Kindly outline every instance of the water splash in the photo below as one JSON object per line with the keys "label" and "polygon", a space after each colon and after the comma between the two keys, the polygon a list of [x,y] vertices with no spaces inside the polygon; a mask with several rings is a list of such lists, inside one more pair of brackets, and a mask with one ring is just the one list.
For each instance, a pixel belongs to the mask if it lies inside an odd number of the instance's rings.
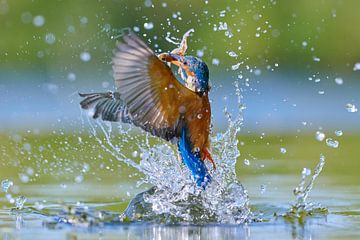
{"label": "water splash", "polygon": [[11,180],[7,179],[3,180],[1,183],[1,187],[2,189],[5,193],[9,191],[8,190],[12,185],[13,187],[13,182]]}
{"label": "water splash", "polygon": [[[225,132],[219,133],[211,138],[212,154],[218,167],[213,174],[213,180],[205,190],[196,186],[189,171],[178,158],[176,147],[167,143],[163,143],[152,145],[148,142],[154,139],[147,134],[145,138],[128,134],[120,124],[118,129],[120,134],[113,134],[112,125],[97,121],[95,125],[92,120],[89,120],[93,135],[103,149],[118,160],[132,167],[144,175],[136,186],[149,185],[155,186],[148,190],[138,195],[132,200],[127,209],[121,216],[123,221],[148,221],[166,223],[184,222],[189,223],[226,223],[237,224],[249,221],[251,214],[247,192],[237,179],[235,170],[236,160],[240,155],[237,136],[243,121],[242,108],[239,85],[235,83],[239,109],[238,113],[234,118],[228,111],[224,111],[228,121],[228,127]],[[139,152],[140,162],[133,161],[131,154],[135,151],[130,151],[129,155],[125,153],[129,151],[122,146],[120,142],[130,142],[137,147]]]}
{"label": "water splash", "polygon": [[20,196],[15,199],[15,204],[16,208],[21,210],[22,209],[24,205],[27,200],[27,198],[23,196]]}
{"label": "water splash", "polygon": [[315,168],[310,180],[306,186],[306,180],[311,174],[311,170],[304,168],[302,172],[302,177],[300,182],[298,186],[294,189],[294,193],[296,200],[291,209],[285,216],[290,217],[300,218],[304,216],[313,214],[314,213],[327,213],[327,209],[323,207],[319,204],[308,202],[307,201],[309,194],[313,187],[316,179],[320,174],[325,164],[325,157],[322,153],[320,156],[319,162]]}

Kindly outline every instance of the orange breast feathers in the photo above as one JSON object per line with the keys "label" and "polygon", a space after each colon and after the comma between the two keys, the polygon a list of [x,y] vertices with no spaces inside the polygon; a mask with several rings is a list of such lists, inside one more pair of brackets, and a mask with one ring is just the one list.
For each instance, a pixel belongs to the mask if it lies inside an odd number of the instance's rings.
{"label": "orange breast feathers", "polygon": [[185,117],[190,138],[191,143],[194,149],[199,148],[201,156],[203,160],[207,157],[203,155],[207,152],[210,145],[209,139],[211,119],[211,112],[210,103],[207,94],[194,101],[187,103],[187,108],[185,113]]}

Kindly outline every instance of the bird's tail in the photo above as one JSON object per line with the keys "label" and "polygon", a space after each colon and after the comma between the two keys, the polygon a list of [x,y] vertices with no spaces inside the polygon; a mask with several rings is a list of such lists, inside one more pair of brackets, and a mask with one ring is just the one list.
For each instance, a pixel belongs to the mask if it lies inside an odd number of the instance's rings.
{"label": "bird's tail", "polygon": [[191,149],[191,146],[188,139],[186,135],[186,131],[185,126],[182,130],[181,136],[178,142],[178,148],[183,162],[189,169],[190,170],[195,181],[198,186],[205,188],[207,184],[211,181],[211,177],[207,168],[204,162],[204,161],[201,160],[200,153],[196,153],[194,154]]}
{"label": "bird's tail", "polygon": [[105,93],[79,93],[80,97],[85,98],[80,102],[80,106],[84,109],[91,110],[90,115],[94,118],[101,117],[102,120],[115,122],[119,121],[126,122],[130,122],[130,116],[128,112],[126,107],[123,102],[120,98],[120,94],[116,92],[107,92]]}

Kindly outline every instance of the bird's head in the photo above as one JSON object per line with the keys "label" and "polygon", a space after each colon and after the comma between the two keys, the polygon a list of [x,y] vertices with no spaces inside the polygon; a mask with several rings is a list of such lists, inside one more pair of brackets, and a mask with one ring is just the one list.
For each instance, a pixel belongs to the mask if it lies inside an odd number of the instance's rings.
{"label": "bird's head", "polygon": [[195,92],[201,94],[208,92],[210,90],[209,81],[209,71],[207,65],[200,59],[196,57],[192,56],[184,56],[170,53],[165,57],[167,57],[166,61],[178,66],[179,66],[179,70],[181,77],[185,82],[186,87]]}

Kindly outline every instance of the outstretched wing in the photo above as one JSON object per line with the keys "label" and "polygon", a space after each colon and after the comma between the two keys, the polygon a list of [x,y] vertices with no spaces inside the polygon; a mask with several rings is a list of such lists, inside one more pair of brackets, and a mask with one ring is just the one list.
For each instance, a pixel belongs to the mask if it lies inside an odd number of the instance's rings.
{"label": "outstretched wing", "polygon": [[127,123],[131,123],[131,117],[124,103],[120,98],[120,94],[116,92],[108,92],[104,93],[79,93],[80,97],[86,98],[80,102],[80,106],[84,109],[88,110],[88,108],[92,110],[91,114],[94,119],[101,117],[102,120],[107,121],[115,121],[113,122],[121,121]]}
{"label": "outstretched wing", "polygon": [[123,41],[118,44],[113,59],[113,68],[115,83],[121,99],[123,100],[127,110],[131,116],[132,123],[155,135],[163,138],[169,140],[180,135],[183,122],[182,117],[185,113],[188,105],[201,102],[200,97],[179,83],[168,66],[159,60],[152,50],[141,40],[134,34],[134,33],[130,33],[123,37]]}

